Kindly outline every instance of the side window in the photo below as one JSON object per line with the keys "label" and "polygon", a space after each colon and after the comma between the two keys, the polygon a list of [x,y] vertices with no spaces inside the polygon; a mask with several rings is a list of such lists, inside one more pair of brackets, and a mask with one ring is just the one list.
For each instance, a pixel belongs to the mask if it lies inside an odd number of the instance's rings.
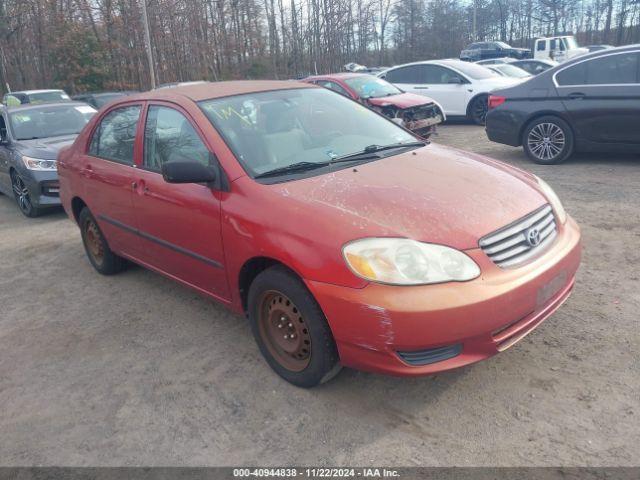
{"label": "side window", "polygon": [[587,65],[587,84],[593,85],[612,84],[629,84],[638,83],[638,61],[640,53],[634,52],[621,54],[604,56],[585,62]]}
{"label": "side window", "polygon": [[318,82],[318,84],[324,87],[334,91],[343,95],[347,97],[351,97],[348,93],[343,87],[336,83],[331,81],[322,80]]}
{"label": "side window", "polygon": [[197,161],[209,166],[209,151],[204,144],[187,118],[175,109],[161,106],[150,106],[148,111],[145,129],[144,150],[144,157],[143,164],[145,168],[156,171],[160,170],[163,163],[171,161]]}
{"label": "side window", "polygon": [[420,65],[411,65],[413,66],[402,67],[388,72],[385,79],[391,83],[412,84],[425,83],[424,66]]}
{"label": "side window", "polygon": [[562,86],[577,85],[582,85],[586,84],[587,62],[583,62],[576,65],[563,70],[557,74],[556,78],[558,85]]}
{"label": "side window", "polygon": [[546,40],[542,40],[537,42],[536,49],[538,51],[544,51],[546,48]]}
{"label": "side window", "polygon": [[108,113],[101,121],[94,133],[90,145],[89,154],[96,157],[129,165],[134,164],[134,148],[136,132],[141,107],[138,105],[118,108]]}
{"label": "side window", "polygon": [[4,141],[8,140],[8,136],[7,131],[5,119],[3,114],[0,114],[0,141]]}
{"label": "side window", "polygon": [[446,84],[450,82],[452,78],[459,78],[463,83],[464,81],[461,76],[455,72],[447,68],[435,65],[426,65],[426,84]]}
{"label": "side window", "polygon": [[640,57],[640,53],[636,52],[624,53],[626,54],[609,55],[580,63],[557,74],[557,81],[560,86],[581,85],[633,84],[640,83],[638,76]]}

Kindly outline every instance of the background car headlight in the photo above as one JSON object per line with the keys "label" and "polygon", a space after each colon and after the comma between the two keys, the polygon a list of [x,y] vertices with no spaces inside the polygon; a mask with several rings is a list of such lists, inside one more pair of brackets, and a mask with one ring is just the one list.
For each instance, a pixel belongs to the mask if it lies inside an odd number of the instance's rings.
{"label": "background car headlight", "polygon": [[536,176],[537,181],[539,185],[547,199],[550,203],[557,217],[558,221],[562,224],[566,223],[567,216],[566,212],[559,198],[551,187],[544,181],[540,178]]}
{"label": "background car headlight", "polygon": [[26,156],[22,156],[22,160],[25,165],[27,169],[33,170],[46,171],[55,171],[57,167],[56,160],[51,160],[39,159]]}
{"label": "background car headlight", "polygon": [[453,281],[467,281],[479,276],[480,270],[477,264],[463,252],[441,245],[423,243],[409,239],[395,238],[369,238],[350,242],[343,247],[344,258],[353,272],[360,277],[375,282],[396,285],[420,285]]}

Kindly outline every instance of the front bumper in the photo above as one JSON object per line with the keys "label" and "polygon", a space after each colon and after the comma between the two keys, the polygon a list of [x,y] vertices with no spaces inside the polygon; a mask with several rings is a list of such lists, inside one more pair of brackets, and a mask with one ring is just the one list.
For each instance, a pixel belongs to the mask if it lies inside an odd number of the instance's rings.
{"label": "front bumper", "polygon": [[61,205],[59,193],[59,186],[58,175],[56,171],[29,171],[28,174],[22,174],[21,176],[29,191],[31,202],[35,207],[43,208],[50,207],[56,207]]}
{"label": "front bumper", "polygon": [[[482,272],[481,277],[468,282],[409,287],[386,286],[372,283],[361,289],[353,289],[309,280],[308,285],[326,315],[337,344],[342,365],[358,369],[398,375],[424,375],[456,368],[488,358],[511,346],[524,337],[555,311],[570,296],[581,257],[580,231],[576,223],[569,217],[551,248],[529,264],[513,269],[500,269],[478,248],[466,252],[478,263]],[[414,352],[453,346],[461,345],[455,356],[417,367],[406,360]]]}

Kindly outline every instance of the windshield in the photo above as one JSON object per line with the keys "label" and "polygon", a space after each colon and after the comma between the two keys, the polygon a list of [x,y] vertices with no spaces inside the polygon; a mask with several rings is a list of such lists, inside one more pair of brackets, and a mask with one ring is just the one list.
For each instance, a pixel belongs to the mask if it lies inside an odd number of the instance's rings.
{"label": "windshield", "polygon": [[202,109],[233,151],[248,173],[254,177],[263,173],[302,162],[324,163],[343,156],[363,151],[371,145],[386,145],[415,142],[417,138],[390,121],[355,102],[328,90],[318,87],[263,92],[233,96],[199,102]]}
{"label": "windshield", "polygon": [[574,37],[566,37],[563,39],[565,43],[567,49],[575,49],[579,48],[577,42]]}
{"label": "windshield", "polygon": [[63,91],[59,91],[41,92],[29,94],[29,102],[33,104],[34,103],[48,103],[64,101],[70,101],[70,97]]}
{"label": "windshield", "polygon": [[76,134],[78,134],[90,119],[97,112],[93,107],[86,105],[58,105],[56,106],[51,106],[27,109],[10,113],[9,116],[12,129],[14,136],[17,140],[24,140]]}
{"label": "windshield", "polygon": [[345,83],[355,90],[360,98],[376,98],[400,94],[402,91],[385,80],[371,76],[362,76],[345,79]]}
{"label": "windshield", "polygon": [[484,66],[472,63],[462,62],[456,62],[454,66],[453,63],[451,66],[470,78],[477,80],[487,79],[499,76],[497,73],[492,71]]}
{"label": "windshield", "polygon": [[524,78],[529,77],[532,75],[520,68],[515,66],[506,64],[498,65],[492,67],[501,71],[507,76],[515,78]]}

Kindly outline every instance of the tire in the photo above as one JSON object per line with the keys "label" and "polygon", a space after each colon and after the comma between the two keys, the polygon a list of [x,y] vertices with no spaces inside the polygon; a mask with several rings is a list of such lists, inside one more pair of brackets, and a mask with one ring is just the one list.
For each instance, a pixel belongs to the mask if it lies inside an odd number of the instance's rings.
{"label": "tire", "polygon": [[43,209],[36,207],[32,204],[30,193],[26,184],[22,178],[17,172],[13,171],[11,174],[11,178],[12,188],[17,205],[22,214],[29,218],[34,218],[39,216],[43,213]]}
{"label": "tire", "polygon": [[556,116],[545,116],[535,119],[529,123],[523,132],[522,143],[524,150],[528,157],[536,163],[545,165],[558,164],[564,161],[573,153],[574,147],[574,139],[572,131],[568,123]]}
{"label": "tire", "polygon": [[486,120],[486,116],[488,111],[488,95],[480,95],[473,99],[469,105],[468,118],[476,124],[479,125],[484,125]]}
{"label": "tire", "polygon": [[126,261],[111,251],[95,219],[87,207],[84,207],[81,211],[79,217],[79,224],[84,247],[88,258],[93,267],[101,274],[106,275],[113,275],[123,270],[126,266]]}
{"label": "tire", "polygon": [[248,297],[249,320],[253,334],[261,352],[272,369],[285,380],[299,387],[310,388],[327,381],[334,377],[341,369],[337,349],[330,328],[322,311],[312,295],[298,277],[282,266],[274,266],[260,273],[251,284]]}

